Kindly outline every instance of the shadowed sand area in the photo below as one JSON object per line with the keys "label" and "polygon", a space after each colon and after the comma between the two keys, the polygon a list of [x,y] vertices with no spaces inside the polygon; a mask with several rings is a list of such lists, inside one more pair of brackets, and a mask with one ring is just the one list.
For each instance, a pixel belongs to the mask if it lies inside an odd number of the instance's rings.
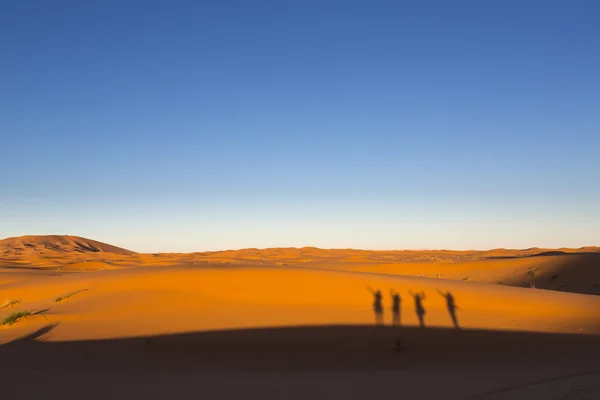
{"label": "shadowed sand area", "polygon": [[[317,326],[234,330],[190,333],[119,339],[54,342],[51,337],[54,328],[51,324],[32,334],[0,347],[3,379],[15,384],[17,398],[37,398],[47,392],[61,393],[61,398],[85,397],[92,399],[140,395],[152,399],[166,398],[170,395],[191,396],[270,398],[362,398],[397,393],[413,398],[480,399],[508,399],[526,395],[547,399],[578,393],[597,395],[596,385],[600,376],[600,342],[597,337],[587,336],[514,332],[357,326]],[[398,338],[402,341],[398,352],[396,345]],[[36,386],[26,383],[35,378]]]}

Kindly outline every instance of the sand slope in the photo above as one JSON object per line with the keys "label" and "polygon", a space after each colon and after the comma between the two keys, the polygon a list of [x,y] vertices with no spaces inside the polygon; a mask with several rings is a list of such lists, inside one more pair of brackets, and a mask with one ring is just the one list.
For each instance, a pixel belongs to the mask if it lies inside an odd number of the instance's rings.
{"label": "sand slope", "polygon": [[[228,267],[193,266],[183,267],[141,268],[46,277],[4,284],[1,292],[4,299],[23,299],[21,306],[34,310],[48,308],[43,317],[52,323],[60,322],[53,335],[57,339],[85,339],[101,337],[116,337],[199,330],[281,325],[357,323],[373,323],[372,296],[366,286],[383,290],[386,321],[391,321],[389,289],[398,290],[402,297],[402,323],[416,326],[417,320],[409,291],[425,291],[426,326],[451,326],[445,300],[436,290],[450,291],[456,300],[459,322],[465,328],[534,330],[546,332],[567,332],[600,333],[597,319],[600,308],[600,297],[557,292],[433,279],[355,272],[322,270],[299,267],[245,266]],[[65,302],[54,303],[55,297],[83,290]]]}
{"label": "sand slope", "polygon": [[[60,393],[62,398],[121,398],[142,394],[146,399],[208,396],[212,398],[256,397],[263,398],[369,398],[400,392],[413,399],[426,398],[463,399],[476,394],[480,398],[549,398],[586,392],[594,395],[600,372],[600,297],[594,296],[429,278],[240,263],[129,269],[45,276],[5,283],[0,290],[5,299],[21,299],[21,303],[0,311],[1,319],[14,310],[30,310],[37,313],[0,330],[0,375],[11,383],[16,398],[31,398]],[[366,286],[383,290],[386,327],[375,327],[371,295]],[[392,287],[402,295],[401,328],[390,328],[389,291]],[[409,290],[425,292],[426,327],[420,329]],[[460,330],[453,328],[444,298],[435,291],[439,288],[455,295]],[[56,296],[74,295],[57,303]],[[64,386],[65,375],[74,383]],[[396,351],[396,340],[401,339],[400,351]],[[37,385],[25,384],[33,379]]]}
{"label": "sand slope", "polygon": [[471,283],[475,282],[496,284],[523,287],[532,287],[553,290],[587,294],[600,294],[600,253],[588,252],[586,253],[553,253],[549,255],[536,255],[520,257],[498,257],[467,260],[445,261],[436,261],[425,263],[414,263],[398,261],[378,262],[361,261],[332,263],[327,261],[311,264],[321,268],[391,274],[457,280]]}

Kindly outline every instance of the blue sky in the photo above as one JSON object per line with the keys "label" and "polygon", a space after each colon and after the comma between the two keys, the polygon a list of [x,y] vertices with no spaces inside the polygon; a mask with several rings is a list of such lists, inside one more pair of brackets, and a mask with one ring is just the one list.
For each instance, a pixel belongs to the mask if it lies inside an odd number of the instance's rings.
{"label": "blue sky", "polygon": [[248,247],[303,246],[385,249],[423,248],[574,247],[600,243],[600,3],[593,1],[91,1],[0,0],[0,237],[34,234],[74,234],[141,251],[194,251]]}

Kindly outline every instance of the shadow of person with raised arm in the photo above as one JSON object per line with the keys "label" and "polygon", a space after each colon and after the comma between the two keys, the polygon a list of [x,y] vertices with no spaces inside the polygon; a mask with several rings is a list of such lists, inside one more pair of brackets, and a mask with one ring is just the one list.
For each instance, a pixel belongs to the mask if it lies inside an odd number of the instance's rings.
{"label": "shadow of person with raised arm", "polygon": [[383,298],[381,291],[379,289],[377,290],[376,291],[369,287],[366,288],[373,294],[374,298],[373,307],[375,315],[376,323],[376,325],[383,325],[383,306],[382,302]]}
{"label": "shadow of person with raised arm", "polygon": [[438,289],[436,289],[439,294],[445,298],[448,311],[454,324],[455,328],[460,329],[460,327],[457,320],[456,311],[458,308],[455,303],[455,301],[454,296],[450,293],[452,292],[448,291],[445,293],[441,291]]}
{"label": "shadow of person with raised arm", "polygon": [[425,295],[423,291],[420,292],[415,294],[411,291],[409,291],[410,295],[413,297],[415,304],[415,311],[418,317],[419,321],[421,327],[425,327],[424,318],[426,312],[424,308],[422,303],[425,299]]}
{"label": "shadow of person with raised arm", "polygon": [[401,304],[401,298],[398,292],[396,292],[392,289],[391,288],[390,293],[392,300],[392,325],[395,326],[400,326],[401,324],[400,316]]}

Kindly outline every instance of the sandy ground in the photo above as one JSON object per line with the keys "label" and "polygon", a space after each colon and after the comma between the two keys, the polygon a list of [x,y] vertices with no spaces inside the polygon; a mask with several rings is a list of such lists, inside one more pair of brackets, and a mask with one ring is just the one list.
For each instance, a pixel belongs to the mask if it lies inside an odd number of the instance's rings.
{"label": "sandy ground", "polygon": [[[210,265],[129,269],[34,277],[2,284],[1,294],[7,299],[20,299],[21,303],[0,311],[0,318],[15,310],[30,310],[38,313],[0,330],[0,365],[3,384],[13,393],[9,398],[38,398],[49,395],[64,398],[122,398],[138,395],[153,399],[173,396],[223,398],[246,396],[261,398],[364,398],[381,395],[404,394],[414,399],[513,398],[526,394],[532,398],[557,398],[584,393],[590,398],[598,394],[600,378],[600,297],[596,296],[437,279],[305,268],[242,264],[216,267]],[[373,296],[366,288],[382,289],[386,327],[374,326]],[[401,294],[401,327],[391,327],[390,294],[392,288]],[[424,291],[425,327],[420,329],[410,293]],[[454,294],[460,330],[453,327],[445,299],[436,290]],[[56,297],[74,293],[71,297],[56,303]]]}
{"label": "sandy ground", "polygon": [[297,248],[249,249],[182,254],[176,253],[143,254],[89,239],[72,236],[26,236],[0,240],[0,285],[4,282],[5,270],[21,271],[74,272],[123,269],[135,267],[179,266],[183,265],[196,266],[206,264],[217,265],[240,265],[307,266],[319,268],[380,273],[456,280],[468,282],[489,283],[521,287],[531,287],[586,294],[600,294],[600,248],[596,247],[549,249],[532,248],[523,250],[497,249],[482,251],[460,251],[438,250],[414,251],[373,251],[349,249],[320,249],[311,247]]}
{"label": "sandy ground", "polygon": [[[537,282],[561,283],[584,293],[593,285],[598,268],[594,251],[536,256],[512,254],[500,249],[482,255],[451,252],[397,254],[311,249],[277,249],[179,255],[138,254],[97,243],[74,239],[50,242],[53,260],[44,255],[45,266],[34,265],[40,247],[23,246],[21,261],[0,269],[0,320],[19,310],[33,313],[10,326],[0,326],[0,384],[7,399],[63,398],[68,399],[144,398],[149,399],[193,398],[328,399],[360,399],[389,396],[417,399],[600,399],[600,296],[495,284],[494,279],[520,279],[535,267]],[[373,290],[381,290],[384,326],[376,326]],[[401,296],[399,322],[392,327],[392,290]],[[422,293],[423,326],[420,326],[414,293]],[[91,263],[97,268],[80,268],[73,265]],[[455,309],[442,294],[452,294]],[[56,260],[71,267],[56,269]],[[454,309],[457,327],[449,312]],[[76,256],[64,255],[65,247]],[[432,261],[423,261],[423,257],[437,257]]]}

